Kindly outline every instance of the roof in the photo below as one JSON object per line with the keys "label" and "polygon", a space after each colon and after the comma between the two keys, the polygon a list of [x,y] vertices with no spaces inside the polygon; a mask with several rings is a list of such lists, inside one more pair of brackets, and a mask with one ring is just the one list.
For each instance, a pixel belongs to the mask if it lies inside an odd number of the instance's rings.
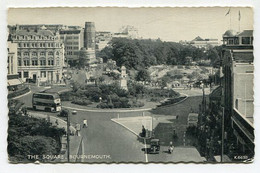
{"label": "roof", "polygon": [[199,36],[196,37],[196,38],[191,41],[204,41],[204,39],[203,39]]}
{"label": "roof", "polygon": [[16,33],[16,35],[34,35],[49,36],[53,36],[54,34],[49,30],[37,30],[37,32],[33,31],[21,30],[17,30]]}
{"label": "roof", "polygon": [[223,35],[223,37],[233,37],[237,35],[237,32],[233,30],[227,30]]}
{"label": "roof", "polygon": [[237,36],[248,37],[252,37],[253,35],[253,30],[244,30],[244,31],[238,34]]}

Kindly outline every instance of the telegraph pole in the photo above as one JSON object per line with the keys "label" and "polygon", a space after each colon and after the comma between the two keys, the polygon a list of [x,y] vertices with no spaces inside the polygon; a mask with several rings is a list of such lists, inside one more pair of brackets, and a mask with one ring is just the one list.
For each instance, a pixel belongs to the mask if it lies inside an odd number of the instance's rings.
{"label": "telegraph pole", "polygon": [[67,113],[67,161],[70,162],[70,119],[69,116],[70,118],[69,114],[70,114],[68,110]]}

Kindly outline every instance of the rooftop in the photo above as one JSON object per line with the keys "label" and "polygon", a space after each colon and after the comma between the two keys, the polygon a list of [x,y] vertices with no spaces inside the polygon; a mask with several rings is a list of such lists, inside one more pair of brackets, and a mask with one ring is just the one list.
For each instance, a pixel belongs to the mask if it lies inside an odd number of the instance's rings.
{"label": "rooftop", "polygon": [[21,30],[17,30],[15,34],[18,35],[33,35],[48,36],[53,36],[54,35],[53,32],[52,32],[49,30],[39,30],[35,31]]}

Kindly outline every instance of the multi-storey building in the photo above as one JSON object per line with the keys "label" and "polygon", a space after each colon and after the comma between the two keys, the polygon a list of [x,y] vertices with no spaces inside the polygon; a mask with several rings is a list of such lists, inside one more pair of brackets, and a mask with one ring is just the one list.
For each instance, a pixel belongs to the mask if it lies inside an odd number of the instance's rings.
{"label": "multi-storey building", "polygon": [[79,52],[79,51],[84,45],[83,46],[84,35],[84,31],[81,27],[77,26],[67,26],[69,27],[64,27],[59,31],[60,35],[60,39],[63,41],[65,49],[65,59],[68,65],[75,66],[78,60]]}
{"label": "multi-storey building", "polygon": [[54,32],[47,30],[45,26],[43,26],[39,29],[32,29],[34,30],[26,29],[27,30],[16,28],[16,30],[11,32],[9,37],[13,42],[18,44],[17,52],[18,66],[18,72],[19,76],[23,81],[30,80],[34,81],[38,83],[57,83],[61,82],[62,74],[62,69],[64,65],[64,46],[60,39],[59,31]]}
{"label": "multi-storey building", "polygon": [[[224,77],[223,78],[223,97],[225,113],[225,120],[227,123],[231,123],[232,131],[236,139],[235,145],[240,155],[245,155],[249,158],[254,156],[254,134],[253,115],[254,111],[253,100],[253,76],[254,69],[253,64],[254,57],[253,56],[253,30],[244,30],[241,34],[231,30],[227,30],[223,36],[223,52],[222,65]],[[226,130],[230,129],[230,124],[225,124],[227,125]]]}

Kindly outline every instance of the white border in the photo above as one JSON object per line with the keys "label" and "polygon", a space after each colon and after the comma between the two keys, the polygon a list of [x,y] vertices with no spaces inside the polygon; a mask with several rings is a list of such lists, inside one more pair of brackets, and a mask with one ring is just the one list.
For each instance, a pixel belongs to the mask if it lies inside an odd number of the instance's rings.
{"label": "white border", "polygon": [[[254,173],[260,170],[259,143],[259,118],[258,113],[260,113],[260,91],[257,89],[260,88],[260,81],[259,83],[260,71],[259,49],[260,41],[259,37],[260,29],[259,25],[260,15],[260,5],[259,1],[247,0],[170,0],[111,0],[44,0],[0,0],[0,13],[1,21],[0,25],[1,35],[0,46],[1,50],[0,52],[1,58],[0,65],[1,73],[0,89],[2,98],[0,106],[1,106],[0,125],[1,138],[0,143],[0,172],[6,173],[23,172],[37,173],[46,172],[63,172],[61,173],[70,172],[98,172],[158,172],[199,172],[212,173],[216,172],[220,173],[241,172],[247,172]],[[139,7],[142,6],[150,7],[163,6],[253,6],[255,11],[254,41],[255,47],[255,117],[256,138],[255,142],[256,146],[256,153],[255,162],[252,164],[236,164],[226,165],[214,164],[216,165],[208,164],[204,165],[200,164],[170,164],[166,165],[162,164],[151,164],[147,165],[139,164],[138,165],[132,164],[128,165],[122,164],[117,165],[115,164],[110,165],[100,164],[91,165],[85,164],[65,164],[41,165],[27,164],[13,165],[7,163],[7,157],[6,148],[7,144],[6,139],[7,135],[6,130],[7,132],[7,99],[5,99],[7,94],[6,87],[6,76],[7,72],[6,67],[6,42],[7,38],[6,31],[6,13],[7,7],[49,7],[51,6],[69,6],[73,7],[88,6],[92,7],[99,6]]]}

